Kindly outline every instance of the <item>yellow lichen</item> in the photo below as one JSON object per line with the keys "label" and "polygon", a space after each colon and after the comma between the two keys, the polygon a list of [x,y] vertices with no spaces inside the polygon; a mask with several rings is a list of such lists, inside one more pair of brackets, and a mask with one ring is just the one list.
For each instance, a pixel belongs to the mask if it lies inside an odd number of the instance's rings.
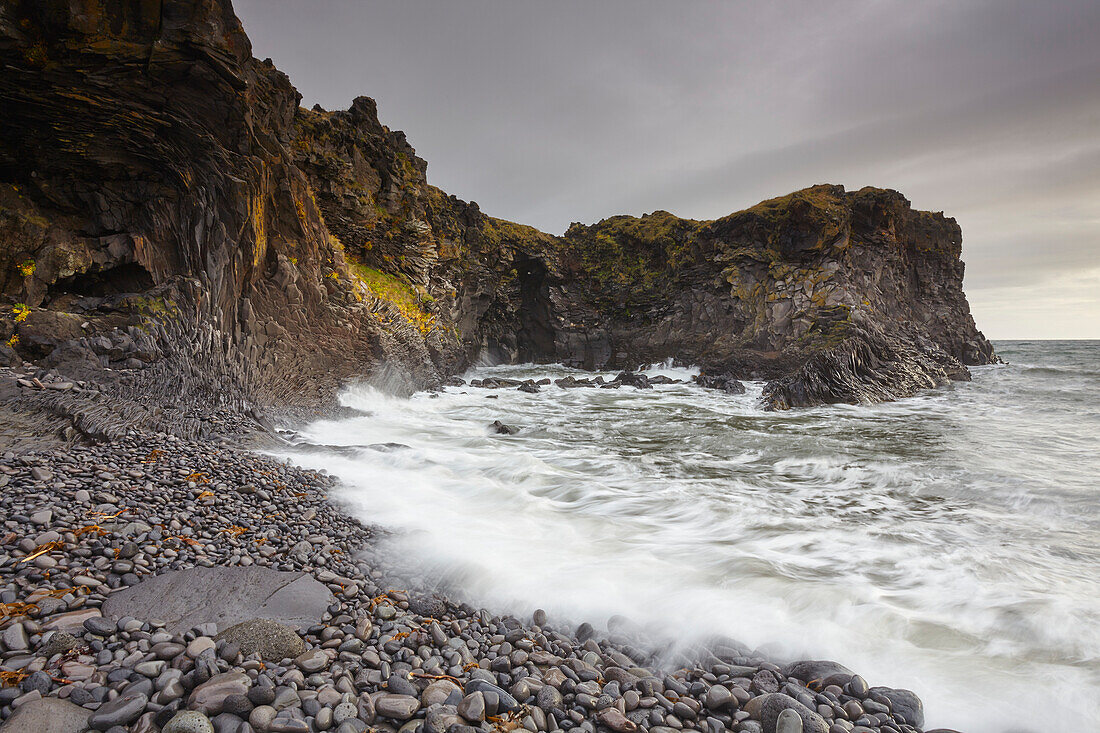
{"label": "yellow lichen", "polygon": [[[435,328],[435,316],[425,311],[422,305],[423,301],[409,284],[394,276],[356,263],[352,263],[353,272],[357,283],[366,289],[377,298],[393,306],[403,318],[416,327],[425,336]],[[375,314],[381,323],[386,323],[381,314]]]}

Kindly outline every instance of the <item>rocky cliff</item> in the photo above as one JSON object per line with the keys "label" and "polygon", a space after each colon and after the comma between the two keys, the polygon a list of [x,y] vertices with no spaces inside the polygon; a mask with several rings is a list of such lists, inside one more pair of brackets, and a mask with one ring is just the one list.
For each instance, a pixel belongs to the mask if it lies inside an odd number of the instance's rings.
{"label": "rocky cliff", "polygon": [[711,222],[684,220],[663,212],[572,226],[562,238],[491,217],[426,183],[426,166],[402,135],[380,124],[372,99],[358,98],[347,111],[304,110],[294,86],[268,61],[257,60],[228,0],[157,1],[7,0],[0,7],[0,300],[0,361],[27,360],[95,384],[114,398],[98,406],[86,395],[59,392],[38,398],[87,434],[110,425],[164,422],[190,433],[203,432],[211,406],[255,414],[255,407],[312,408],[330,400],[343,381],[391,364],[414,386],[434,385],[484,352],[505,360],[563,361],[589,367],[628,367],[672,356],[733,377],[769,379],[766,400],[775,407],[894,398],[967,375],[966,367],[996,358],[974,326],[962,289],[961,230],[951,218],[915,210],[895,191],[817,186]]}

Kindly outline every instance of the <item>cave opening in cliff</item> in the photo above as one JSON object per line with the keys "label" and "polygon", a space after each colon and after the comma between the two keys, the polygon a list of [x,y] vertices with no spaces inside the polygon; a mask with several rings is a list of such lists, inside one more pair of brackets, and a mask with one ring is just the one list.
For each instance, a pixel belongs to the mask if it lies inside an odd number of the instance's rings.
{"label": "cave opening in cliff", "polygon": [[88,271],[65,278],[60,278],[49,287],[46,299],[47,303],[65,295],[72,295],[84,297],[100,297],[143,292],[153,287],[155,283],[150,273],[138,263],[125,263],[97,271]]}
{"label": "cave opening in cliff", "polygon": [[516,261],[517,279],[520,297],[519,324],[516,334],[516,344],[519,362],[541,362],[553,358],[555,352],[550,300],[546,266],[539,260],[532,258],[524,258]]}

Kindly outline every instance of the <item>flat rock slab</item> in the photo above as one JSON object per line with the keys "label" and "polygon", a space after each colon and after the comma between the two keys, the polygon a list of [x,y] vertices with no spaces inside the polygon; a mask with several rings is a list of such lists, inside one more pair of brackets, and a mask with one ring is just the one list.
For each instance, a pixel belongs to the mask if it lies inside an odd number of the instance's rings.
{"label": "flat rock slab", "polygon": [[0,728],[3,733],[82,733],[89,730],[88,721],[92,712],[67,701],[55,698],[44,698],[26,703],[19,707]]}
{"label": "flat rock slab", "polygon": [[195,626],[213,622],[221,629],[258,617],[275,621],[297,629],[317,623],[335,598],[327,587],[308,574],[277,571],[254,566],[250,567],[199,567],[159,574],[131,587],[113,593],[102,606],[104,615],[117,619],[128,616],[140,619],[160,619],[166,621],[169,633],[183,633]]}

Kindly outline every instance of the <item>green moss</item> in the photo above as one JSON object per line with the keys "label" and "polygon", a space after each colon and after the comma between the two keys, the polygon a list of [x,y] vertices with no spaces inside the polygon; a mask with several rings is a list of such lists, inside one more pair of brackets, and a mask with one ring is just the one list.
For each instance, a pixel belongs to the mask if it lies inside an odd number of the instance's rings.
{"label": "green moss", "polygon": [[418,328],[426,336],[435,325],[435,317],[423,308],[421,298],[409,283],[397,277],[355,262],[349,262],[353,274],[357,281],[370,291],[374,296],[394,306],[401,316]]}
{"label": "green moss", "polygon": [[175,302],[166,298],[160,297],[151,297],[140,295],[133,295],[125,298],[118,303],[120,307],[127,308],[142,315],[149,316],[163,316],[175,310],[176,306]]}
{"label": "green moss", "polygon": [[593,298],[601,308],[623,317],[645,311],[646,307],[666,296],[668,288],[678,282],[684,269],[692,267],[703,256],[699,244],[699,231],[707,223],[679,218],[663,210],[641,217],[617,216],[602,221],[592,226],[572,225],[565,235],[569,254],[586,277]]}

